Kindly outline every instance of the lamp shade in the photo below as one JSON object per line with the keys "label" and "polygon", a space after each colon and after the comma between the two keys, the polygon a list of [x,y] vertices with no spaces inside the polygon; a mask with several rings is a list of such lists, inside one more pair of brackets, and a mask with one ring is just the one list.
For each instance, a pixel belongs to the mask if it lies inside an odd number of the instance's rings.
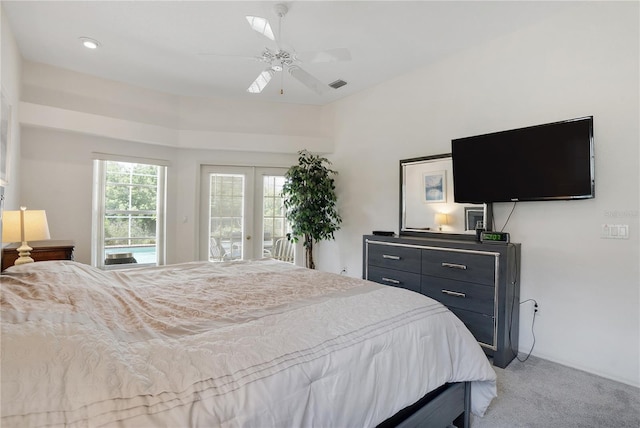
{"label": "lamp shade", "polygon": [[448,223],[448,215],[444,213],[436,213],[434,217],[434,221],[436,225],[447,225]]}
{"label": "lamp shade", "polygon": [[[24,210],[10,211],[4,211],[2,219],[3,224],[2,231],[2,242],[6,243],[43,240],[50,239],[48,224],[45,210]],[[25,215],[21,216],[22,212]],[[24,230],[24,237],[22,234]]]}

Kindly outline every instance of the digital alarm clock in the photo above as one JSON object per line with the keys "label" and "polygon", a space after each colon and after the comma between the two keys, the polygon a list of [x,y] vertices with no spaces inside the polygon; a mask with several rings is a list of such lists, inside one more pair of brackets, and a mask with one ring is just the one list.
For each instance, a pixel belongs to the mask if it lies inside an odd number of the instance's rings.
{"label": "digital alarm clock", "polygon": [[509,243],[510,241],[509,233],[505,232],[486,231],[482,231],[480,237],[480,241],[483,243]]}

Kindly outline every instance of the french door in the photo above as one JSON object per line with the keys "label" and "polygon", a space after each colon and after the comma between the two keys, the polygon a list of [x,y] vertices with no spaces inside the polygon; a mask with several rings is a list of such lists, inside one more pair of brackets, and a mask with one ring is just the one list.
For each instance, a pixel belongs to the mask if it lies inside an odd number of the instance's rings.
{"label": "french door", "polygon": [[289,231],[284,215],[281,193],[286,168],[272,168],[233,166],[203,166],[201,170],[200,215],[200,259],[214,262],[258,258],[272,255],[275,243]]}

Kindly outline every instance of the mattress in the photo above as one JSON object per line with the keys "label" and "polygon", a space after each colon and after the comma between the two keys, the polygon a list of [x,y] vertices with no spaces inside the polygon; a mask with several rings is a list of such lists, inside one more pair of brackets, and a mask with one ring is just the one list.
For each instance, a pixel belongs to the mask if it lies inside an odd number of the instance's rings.
{"label": "mattress", "polygon": [[482,350],[462,322],[440,303],[414,292],[349,277],[297,267],[287,263],[268,259],[219,263],[199,262],[109,272],[71,261],[41,262],[9,268],[2,274],[1,426],[122,426],[319,427],[374,426],[446,382],[472,381],[472,412],[481,416],[496,393],[495,373]]}

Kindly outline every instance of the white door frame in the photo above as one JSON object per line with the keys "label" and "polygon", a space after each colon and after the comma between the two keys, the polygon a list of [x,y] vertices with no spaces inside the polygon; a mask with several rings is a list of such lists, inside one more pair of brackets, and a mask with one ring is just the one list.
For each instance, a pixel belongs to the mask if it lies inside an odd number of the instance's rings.
{"label": "white door frame", "polygon": [[199,239],[198,249],[199,259],[204,261],[209,260],[209,238],[205,237],[209,229],[209,192],[210,174],[241,174],[245,176],[244,187],[243,232],[243,259],[257,258],[262,257],[262,240],[253,238],[263,236],[263,211],[262,207],[263,193],[263,175],[279,175],[283,177],[288,168],[277,167],[236,166],[222,165],[201,165],[200,178],[200,190],[199,225],[198,229]]}

